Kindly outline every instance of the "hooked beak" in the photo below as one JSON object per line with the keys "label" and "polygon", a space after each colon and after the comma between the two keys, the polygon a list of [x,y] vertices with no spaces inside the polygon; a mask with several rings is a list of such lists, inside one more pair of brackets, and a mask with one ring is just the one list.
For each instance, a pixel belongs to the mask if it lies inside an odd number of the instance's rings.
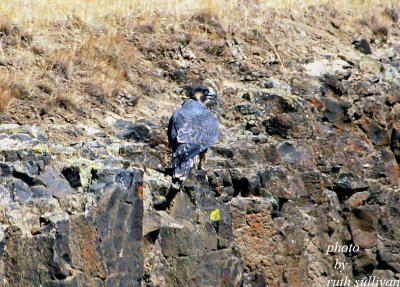
{"label": "hooked beak", "polygon": [[219,103],[219,98],[218,94],[214,93],[210,93],[212,94],[208,94],[206,97],[208,103],[207,106],[211,106],[218,105]]}
{"label": "hooked beak", "polygon": [[218,96],[215,94],[209,94],[205,97],[210,100],[211,100],[215,98],[216,97]]}

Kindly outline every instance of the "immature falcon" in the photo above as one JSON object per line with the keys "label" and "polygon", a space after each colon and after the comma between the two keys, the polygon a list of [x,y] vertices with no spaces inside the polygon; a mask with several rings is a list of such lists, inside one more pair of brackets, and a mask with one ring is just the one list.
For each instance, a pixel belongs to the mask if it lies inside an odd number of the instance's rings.
{"label": "immature falcon", "polygon": [[206,158],[206,153],[208,148],[215,143],[219,135],[219,123],[217,118],[211,114],[206,105],[212,102],[218,102],[218,97],[211,86],[196,86],[190,94],[190,98],[183,103],[182,107],[174,112],[169,122],[168,129],[168,138],[172,151],[171,169],[173,170],[173,178],[177,179],[181,182],[187,178],[194,163],[194,157],[199,155],[200,159],[198,168],[202,170],[202,163]]}

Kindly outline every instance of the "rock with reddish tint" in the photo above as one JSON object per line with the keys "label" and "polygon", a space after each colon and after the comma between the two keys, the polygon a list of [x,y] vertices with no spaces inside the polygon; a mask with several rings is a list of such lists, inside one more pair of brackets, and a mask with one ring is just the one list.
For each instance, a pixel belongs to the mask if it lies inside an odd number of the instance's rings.
{"label": "rock with reddish tint", "polygon": [[372,96],[375,91],[373,88],[371,83],[367,81],[360,81],[356,83],[353,88],[354,92],[355,93],[362,96]]}
{"label": "rock with reddish tint", "polygon": [[159,223],[155,222],[151,232],[146,238],[149,244],[160,242],[155,245],[146,245],[149,253],[146,258],[160,262],[156,275],[151,268],[145,268],[145,277],[149,278],[149,282],[157,282],[163,277],[167,286],[187,286],[188,282],[192,282],[196,286],[241,286],[243,272],[241,260],[232,252],[233,242],[233,234],[231,217],[228,207],[224,205],[210,188],[204,172],[199,171],[191,175],[184,185],[183,190],[174,196],[167,211],[158,211]]}
{"label": "rock with reddish tint", "polygon": [[362,249],[358,254],[353,257],[354,270],[358,273],[360,273],[364,274],[368,273],[368,270],[372,270],[376,268],[378,266],[378,262],[376,253],[371,249]]}
{"label": "rock with reddish tint", "polygon": [[375,167],[374,165],[375,173],[375,177],[380,178],[385,178],[388,183],[395,186],[400,183],[400,169],[394,153],[387,147],[380,149],[379,157],[376,160]]}
{"label": "rock with reddish tint", "polygon": [[372,248],[377,245],[378,233],[377,235],[378,225],[379,219],[381,214],[379,206],[362,206],[360,207],[353,208],[350,217],[350,226],[354,244],[358,245],[361,248]]}
{"label": "rock with reddish tint", "polygon": [[324,104],[324,115],[323,119],[329,122],[341,124],[349,121],[349,117],[347,113],[348,105],[347,103],[341,102],[336,101],[329,98],[323,98],[322,100]]}
{"label": "rock with reddish tint", "polygon": [[[339,227],[338,222],[342,222],[338,214],[334,215],[329,205],[310,205],[306,208],[297,208],[299,203],[290,200],[275,202],[273,198],[233,198],[229,204],[231,210],[235,242],[242,255],[245,273],[244,282],[250,286],[255,286],[259,282],[264,282],[272,286],[305,286],[309,284],[317,284],[322,287],[325,279],[316,274],[311,270],[324,270],[329,277],[340,273],[332,267],[331,258],[324,254],[328,246],[336,241],[344,241],[349,235],[346,228]],[[342,262],[349,262],[344,255],[337,254]],[[276,207],[282,215],[278,217],[274,216]],[[307,216],[318,216],[319,220],[315,221]],[[350,276],[352,270],[346,270],[345,274]]]}
{"label": "rock with reddish tint", "polygon": [[263,110],[266,115],[275,115],[279,114],[296,112],[301,110],[301,105],[295,101],[293,96],[288,93],[284,91],[271,89],[272,90],[258,90],[253,92],[251,96],[251,101]]}
{"label": "rock with reddish tint", "polygon": [[375,120],[371,120],[367,118],[365,118],[359,122],[359,124],[361,128],[366,134],[371,141],[376,145],[381,146],[385,145],[389,145],[389,137],[385,128],[378,124]]}
{"label": "rock with reddish tint", "polygon": [[[142,238],[143,202],[139,195],[142,184],[142,175],[140,171],[133,170],[117,174],[115,183],[107,188],[97,202],[97,207],[87,211],[87,213],[64,218],[54,222],[44,221],[42,223],[31,237],[24,237],[21,229],[16,226],[10,226],[6,231],[5,250],[2,254],[1,259],[4,264],[4,274],[10,286],[81,286],[85,285],[96,286],[128,286],[137,287],[141,286],[143,267]],[[18,276],[25,273],[27,276]]]}
{"label": "rock with reddish tint", "polygon": [[313,134],[313,125],[310,120],[299,114],[293,113],[288,114],[284,114],[278,115],[267,120],[263,122],[267,133],[271,135],[277,135],[283,138],[288,139],[288,138],[301,139],[310,138]]}
{"label": "rock with reddish tint", "polygon": [[[274,261],[270,255],[274,247],[279,244],[275,241],[270,245],[268,239],[272,236],[270,230],[262,227],[273,224],[271,217],[272,205],[269,200],[245,198],[235,198],[229,203],[231,212],[235,239],[235,243],[241,252],[245,267],[248,271],[257,270],[268,269],[268,266],[272,265]],[[256,256],[252,256],[251,248],[258,255]],[[263,265],[263,269],[258,269],[257,266]],[[272,272],[276,272],[276,269],[271,269]]]}
{"label": "rock with reddish tint", "polygon": [[321,78],[321,82],[324,84],[324,88],[329,89],[330,89],[336,94],[340,96],[347,94],[350,88],[350,82],[345,79],[351,75],[330,74],[326,74]]}
{"label": "rock with reddish tint", "polygon": [[393,152],[394,153],[399,164],[400,164],[400,124],[398,123],[396,123],[393,127],[391,136],[391,140],[390,147]]}
{"label": "rock with reddish tint", "polygon": [[370,195],[370,193],[366,191],[362,192],[357,192],[350,197],[347,201],[347,205],[352,208],[355,207],[363,205],[366,202]]}
{"label": "rock with reddish tint", "polygon": [[301,178],[303,182],[305,190],[307,191],[306,194],[301,196],[306,196],[312,199],[313,201],[320,202],[321,198],[321,194],[324,188],[324,181],[322,175],[319,171],[306,171],[302,173],[301,174]]}

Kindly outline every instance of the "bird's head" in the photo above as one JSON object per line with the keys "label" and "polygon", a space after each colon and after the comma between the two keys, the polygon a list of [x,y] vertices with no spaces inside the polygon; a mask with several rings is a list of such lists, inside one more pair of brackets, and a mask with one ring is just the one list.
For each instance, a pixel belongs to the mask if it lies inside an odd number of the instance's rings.
{"label": "bird's head", "polygon": [[192,99],[202,103],[207,106],[215,104],[219,102],[219,98],[217,94],[212,87],[211,87],[203,85],[199,86],[196,86],[193,90],[191,94]]}

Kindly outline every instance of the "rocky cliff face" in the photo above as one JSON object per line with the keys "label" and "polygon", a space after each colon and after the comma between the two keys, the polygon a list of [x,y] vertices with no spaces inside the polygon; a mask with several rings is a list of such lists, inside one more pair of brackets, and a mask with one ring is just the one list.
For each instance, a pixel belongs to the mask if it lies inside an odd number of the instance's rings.
{"label": "rocky cliff face", "polygon": [[[86,143],[70,148],[48,144],[46,135],[40,129],[15,125],[2,125],[2,144],[1,185],[3,213],[1,235],[2,244],[1,269],[2,286],[139,286],[155,284],[166,286],[200,286],[239,285],[242,280],[243,265],[234,250],[231,218],[229,208],[216,198],[208,182],[207,173],[197,172],[182,191],[174,189],[168,179],[155,175],[143,178],[143,170],[123,168],[123,158],[118,155],[123,147],[107,142]],[[150,192],[157,193],[166,192],[170,202],[157,205]],[[161,207],[157,211],[152,206]]]}
{"label": "rocky cliff face", "polygon": [[[374,29],[361,24],[350,31],[341,26],[344,15],[334,17],[326,11],[313,7],[301,14],[271,12],[270,21],[263,28],[235,33],[223,27],[218,18],[202,13],[175,31],[162,26],[160,34],[147,26],[119,27],[125,38],[118,44],[135,60],[124,64],[126,83],[141,90],[140,97],[117,88],[110,95],[84,77],[90,66],[77,56],[65,67],[60,61],[44,74],[46,84],[37,85],[30,98],[16,100],[16,105],[0,117],[0,279],[3,286],[334,286],[334,280],[349,279],[353,285],[358,280],[400,280],[399,170],[400,156],[400,55],[398,19],[393,18],[390,38],[383,38]],[[221,138],[211,149],[206,171],[194,171],[180,191],[171,184],[171,178],[163,173],[170,156],[165,131],[169,115],[182,101],[183,86],[211,77],[218,87],[222,102],[218,113],[221,124]],[[88,99],[79,106],[60,100],[54,109],[41,106],[43,98],[55,84],[87,94]],[[9,43],[2,50],[11,60],[0,65],[0,69],[23,70],[19,65],[35,57],[39,63],[43,54],[26,56],[33,47],[31,40],[18,49]],[[97,40],[98,27],[74,22],[61,42],[75,41],[74,33],[90,33]],[[357,28],[372,41],[351,39]],[[114,65],[123,62],[116,53]]]}
{"label": "rocky cliff face", "polygon": [[[1,230],[2,248],[1,263],[2,286],[140,286],[143,270],[142,236],[143,220],[143,181],[142,172],[135,170],[124,170],[110,160],[98,160],[97,156],[85,157],[80,149],[51,146],[46,144],[46,135],[38,129],[13,125],[2,125],[2,146],[1,153],[3,160],[1,164],[2,226]],[[92,154],[96,152],[96,148],[89,148]]]}

